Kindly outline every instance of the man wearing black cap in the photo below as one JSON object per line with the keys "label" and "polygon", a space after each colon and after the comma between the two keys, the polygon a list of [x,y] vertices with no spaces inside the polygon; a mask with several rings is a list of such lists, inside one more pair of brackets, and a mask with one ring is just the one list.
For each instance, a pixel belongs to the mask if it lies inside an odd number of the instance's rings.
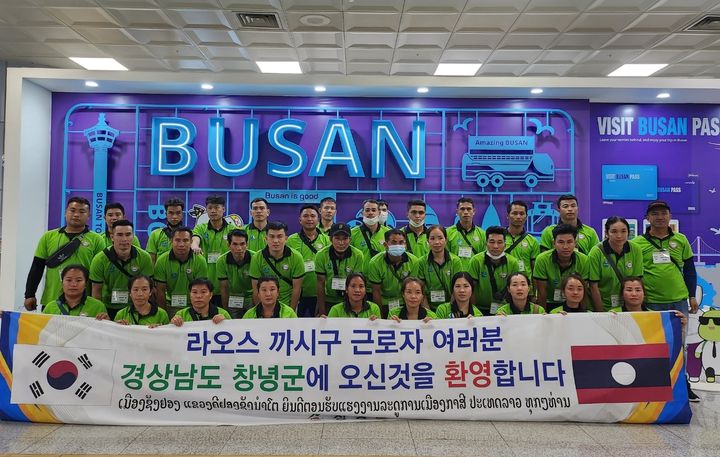
{"label": "man wearing black cap", "polygon": [[363,272],[364,255],[361,250],[350,245],[351,229],[346,223],[335,223],[329,230],[331,245],[318,251],[315,257],[315,271],[317,279],[317,315],[327,314],[326,309],[342,301],[344,296],[346,277],[353,272]]}
{"label": "man wearing black cap", "polygon": [[[647,208],[646,217],[650,225],[645,234],[636,238],[631,241],[641,247],[643,253],[644,281],[646,292],[646,305],[650,310],[658,311],[679,310],[687,317],[689,308],[691,313],[696,313],[698,309],[698,304],[695,297],[697,278],[691,247],[687,239],[683,234],[674,232],[670,227],[671,214],[669,205],[663,201],[657,200],[650,203]],[[699,402],[699,397],[693,393],[688,384],[688,394],[691,401]]]}

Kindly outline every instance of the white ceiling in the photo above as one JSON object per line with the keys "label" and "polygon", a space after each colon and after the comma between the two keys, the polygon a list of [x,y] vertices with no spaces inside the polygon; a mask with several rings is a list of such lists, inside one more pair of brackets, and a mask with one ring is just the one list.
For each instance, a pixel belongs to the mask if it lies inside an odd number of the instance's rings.
{"label": "white ceiling", "polygon": [[[348,75],[431,76],[439,62],[483,62],[477,76],[601,77],[625,63],[669,63],[668,67],[657,73],[657,77],[720,78],[720,33],[683,32],[684,28],[708,13],[720,14],[720,0],[187,0],[0,0],[0,59],[15,65],[72,69],[80,68],[66,57],[113,57],[133,71],[169,71],[259,73],[254,60],[299,60],[305,75]],[[277,12],[284,30],[267,31],[243,29],[234,12]]]}

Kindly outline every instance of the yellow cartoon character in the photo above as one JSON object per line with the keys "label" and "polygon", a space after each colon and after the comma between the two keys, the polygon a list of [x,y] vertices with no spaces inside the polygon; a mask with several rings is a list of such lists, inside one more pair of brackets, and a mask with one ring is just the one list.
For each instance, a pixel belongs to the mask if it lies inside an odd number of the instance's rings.
{"label": "yellow cartoon character", "polygon": [[720,336],[720,310],[708,310],[699,319],[698,335],[704,340],[695,348],[695,357],[701,359],[702,363],[702,368],[705,374],[707,383],[715,383],[716,373],[720,373]]}

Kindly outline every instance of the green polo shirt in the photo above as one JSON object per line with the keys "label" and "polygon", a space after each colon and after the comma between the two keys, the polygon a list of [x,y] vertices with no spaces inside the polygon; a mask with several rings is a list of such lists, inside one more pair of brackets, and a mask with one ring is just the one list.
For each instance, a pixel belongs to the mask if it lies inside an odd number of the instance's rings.
{"label": "green polo shirt", "polygon": [[[297,318],[295,311],[289,306],[281,303],[278,303],[275,308],[273,318]],[[263,305],[259,304],[249,309],[243,316],[243,319],[255,319],[262,318],[261,309]]]}
{"label": "green polo shirt", "polygon": [[46,260],[53,254],[77,236],[81,237],[80,245],[75,252],[58,266],[53,268],[46,267],[45,284],[40,303],[48,303],[58,298],[62,293],[62,283],[59,275],[66,266],[74,264],[79,264],[89,268],[95,255],[103,250],[105,246],[102,236],[85,228],[85,231],[77,235],[68,235],[65,231],[65,226],[44,233],[38,242],[34,256]]}
{"label": "green polo shirt", "polygon": [[465,271],[461,259],[447,250],[445,250],[445,262],[441,265],[434,261],[432,251],[420,258],[418,262],[418,277],[423,280],[426,286],[426,295],[429,303],[432,309],[436,309],[438,305],[451,301],[452,289],[451,281],[453,276],[458,272]]}
{"label": "green polo shirt", "polygon": [[180,317],[184,322],[199,321],[204,321],[211,320],[216,315],[222,315],[226,319],[232,319],[230,315],[226,310],[221,307],[216,307],[211,304],[209,308],[209,312],[207,317],[203,318],[192,312],[192,306],[186,307],[178,311],[175,315]]}
{"label": "green polo shirt", "polygon": [[[113,245],[112,240],[109,233],[106,231],[101,235],[103,239],[104,245],[104,249]],[[134,236],[132,244],[132,245],[136,247],[141,248],[141,246],[138,238],[135,234]]]}
{"label": "green polo shirt", "polygon": [[420,258],[430,252],[427,236],[427,227],[423,227],[423,231],[419,235],[412,231],[412,229],[408,226],[406,226],[401,229],[406,235],[407,239],[407,251]]}
{"label": "green polo shirt", "polygon": [[512,315],[543,314],[547,314],[544,308],[538,305],[531,303],[523,309],[521,313],[516,313],[511,306],[511,305],[506,303],[498,309],[498,314],[505,315]]}
{"label": "green polo shirt", "polygon": [[518,263],[519,271],[531,277],[532,273],[532,264],[540,253],[539,244],[536,238],[530,234],[524,231],[515,238],[508,232],[505,237],[505,252],[515,257]]}
{"label": "green polo shirt", "polygon": [[208,266],[208,277],[213,284],[213,294],[218,296],[220,292],[218,278],[216,270],[216,264],[221,255],[229,251],[227,236],[232,230],[239,229],[234,224],[230,224],[223,218],[220,229],[216,229],[209,223],[198,224],[193,230],[193,236],[200,237],[200,246]]}
{"label": "green polo shirt", "polygon": [[312,241],[302,232],[297,233],[289,236],[286,245],[300,253],[303,258],[305,274],[303,280],[302,297],[317,297],[315,258],[316,254],[321,250],[328,247],[331,243],[329,237],[325,234],[318,231],[317,237]]}
{"label": "green polo shirt", "polygon": [[380,285],[383,304],[390,307],[391,309],[404,303],[400,290],[401,283],[406,277],[418,275],[418,259],[413,254],[407,253],[403,254],[401,262],[396,266],[391,265],[387,253],[381,252],[371,259],[367,276],[369,283]]}
{"label": "green polo shirt", "polygon": [[250,275],[250,262],[255,253],[247,250],[244,256],[239,262],[235,260],[231,252],[227,252],[220,257],[216,265],[216,271],[219,281],[228,281],[228,286],[229,302],[227,307],[235,309],[247,309],[253,305],[252,298],[253,290]]}
{"label": "green polo shirt", "polygon": [[461,260],[465,269],[469,268],[471,258],[485,249],[486,241],[486,236],[484,230],[480,227],[474,225],[469,231],[465,231],[459,222],[454,225],[446,228],[448,242],[447,247],[452,253],[458,256]]}
{"label": "green polo shirt", "polygon": [[[389,311],[387,319],[391,319],[394,315],[400,318],[400,313],[402,312],[403,308],[404,307],[398,307]],[[428,317],[432,319],[437,319],[437,315],[431,310],[425,309],[426,308],[421,308],[420,314],[424,309],[425,313],[425,316],[418,320],[422,320],[426,317]]]}
{"label": "green polo shirt", "polygon": [[[372,258],[379,253],[385,252],[384,239],[384,233],[392,229],[390,227],[378,224],[378,230],[374,233],[370,232],[363,223],[351,229],[351,236],[350,245],[362,251],[365,263],[363,269],[366,276],[369,274],[369,265]],[[370,242],[369,246],[367,241]]]}
{"label": "green polo shirt", "polygon": [[[582,224],[578,218],[578,229],[576,241],[576,246],[578,251],[586,255],[589,253],[592,248],[600,241],[596,232],[592,227]],[[550,250],[554,248],[554,241],[552,231],[558,224],[554,224],[544,228],[541,234],[540,247],[546,250]]]}
{"label": "green polo shirt", "polygon": [[352,312],[348,313],[345,309],[344,303],[338,303],[330,308],[327,317],[332,318],[369,318],[372,316],[381,317],[381,312],[379,306],[373,302],[369,301],[366,301],[362,311],[356,314]]}
{"label": "green polo shirt", "polygon": [[[507,286],[507,279],[511,274],[519,271],[517,259],[513,256],[507,254],[500,259],[497,265],[493,264],[487,255],[485,250],[472,258],[468,272],[474,280],[476,284],[474,294],[477,306],[485,315],[496,313],[496,309],[492,309],[495,302],[496,307],[503,303]],[[495,284],[495,288],[491,279],[493,277]]]}
{"label": "green polo shirt", "polygon": [[[350,273],[357,272],[363,272],[365,261],[364,255],[362,251],[352,246],[348,246],[342,257],[339,257],[331,245],[319,251],[315,258],[315,273],[319,276],[324,276],[325,280],[325,288],[326,304],[342,301],[344,294],[345,280]],[[336,277],[336,287],[333,287],[333,281]]]}
{"label": "green polo shirt", "polygon": [[[654,304],[670,303],[687,299],[689,295],[684,280],[682,270],[686,260],[692,259],[693,255],[691,247],[687,239],[683,234],[670,231],[669,235],[662,239],[651,236],[647,233],[632,239],[631,243],[641,247],[643,262],[643,276],[646,292],[646,302]],[[663,254],[669,253],[669,258]]]}
{"label": "green polo shirt", "polygon": [[248,235],[248,250],[255,252],[259,252],[267,246],[266,238],[267,234],[267,226],[262,230],[256,227],[252,221],[243,228]]}
{"label": "green polo shirt", "polygon": [[142,325],[146,326],[155,324],[160,325],[168,325],[170,322],[167,312],[163,309],[156,306],[151,306],[151,310],[149,314],[145,315],[140,315],[133,307],[133,305],[130,305],[117,312],[114,322],[125,321],[132,325]]}
{"label": "green polo shirt", "polygon": [[249,273],[251,278],[257,280],[265,276],[271,276],[279,279],[279,301],[283,304],[289,305],[291,302],[293,286],[292,285],[293,279],[303,278],[305,274],[305,270],[304,261],[300,253],[286,245],[280,258],[276,259],[271,256],[267,247],[253,256],[250,263]]}
{"label": "green polo shirt", "polygon": [[172,247],[171,238],[172,228],[166,225],[166,227],[154,229],[149,236],[148,241],[146,246],[146,250],[149,254],[153,254],[157,257],[162,254],[169,251]]}
{"label": "green polo shirt", "polygon": [[[570,313],[580,313],[583,311],[579,308],[575,308],[575,309],[567,307],[564,303],[563,305],[556,307],[551,310],[549,314],[558,314],[563,312]],[[592,310],[588,308],[585,312],[592,312]]]}
{"label": "green polo shirt", "polygon": [[[207,278],[208,271],[207,267],[207,263],[204,257],[196,255],[191,251],[185,262],[179,262],[172,250],[159,256],[155,266],[154,279],[158,282],[166,284],[166,304],[175,308],[186,306],[189,302],[189,285],[194,279],[201,278]],[[176,301],[173,305],[172,295],[176,295]],[[184,304],[181,297],[185,297]]]}
{"label": "green polo shirt", "polygon": [[[43,307],[42,312],[45,314],[78,316],[95,317],[99,314],[107,313],[107,310],[104,304],[100,301],[86,294],[81,302],[81,303],[71,309],[68,308],[63,294],[55,300],[46,303]],[[64,313],[61,308],[65,311]]]}
{"label": "green polo shirt", "polygon": [[[128,283],[129,278],[128,274],[132,276],[144,275],[152,277],[154,269],[150,255],[142,249],[132,246],[130,256],[127,261],[120,260],[112,247],[106,248],[95,256],[90,266],[90,280],[94,283],[103,285],[102,300],[109,309],[120,309],[125,307],[130,303]],[[126,271],[121,271],[120,267]]]}
{"label": "green polo shirt", "polygon": [[[437,319],[448,319],[455,318],[452,313],[452,302],[448,302],[438,306],[435,312]],[[474,317],[482,317],[483,313],[474,305],[470,305],[472,306],[472,312]]]}
{"label": "green polo shirt", "polygon": [[562,303],[564,300],[561,293],[560,285],[563,279],[573,273],[577,273],[586,281],[589,276],[589,262],[587,256],[577,251],[573,252],[571,264],[566,269],[561,269],[557,262],[557,255],[554,249],[552,250],[543,252],[537,257],[534,270],[533,275],[536,280],[542,280],[547,282],[546,291],[546,300],[548,309],[555,307]]}
{"label": "green polo shirt", "polygon": [[611,260],[616,266],[622,277],[634,276],[642,277],[644,272],[642,250],[640,246],[626,241],[622,253],[618,256],[610,247],[609,242],[606,240],[592,248],[588,257],[589,265],[589,280],[598,284],[605,312],[621,304],[620,281],[617,275],[607,259],[606,254],[610,256]]}

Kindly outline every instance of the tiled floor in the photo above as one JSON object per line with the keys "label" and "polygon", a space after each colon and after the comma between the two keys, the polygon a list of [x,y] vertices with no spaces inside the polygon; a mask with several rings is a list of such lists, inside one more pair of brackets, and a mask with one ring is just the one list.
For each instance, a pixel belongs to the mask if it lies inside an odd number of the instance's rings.
{"label": "tiled floor", "polygon": [[348,422],[250,427],[137,427],[49,425],[0,422],[0,454],[122,454],[225,455],[342,455],[516,457],[614,456],[623,457],[693,457],[720,456],[720,393],[698,392],[702,397],[702,403],[692,405],[694,416],[690,425],[648,425],[437,421],[386,421]]}

